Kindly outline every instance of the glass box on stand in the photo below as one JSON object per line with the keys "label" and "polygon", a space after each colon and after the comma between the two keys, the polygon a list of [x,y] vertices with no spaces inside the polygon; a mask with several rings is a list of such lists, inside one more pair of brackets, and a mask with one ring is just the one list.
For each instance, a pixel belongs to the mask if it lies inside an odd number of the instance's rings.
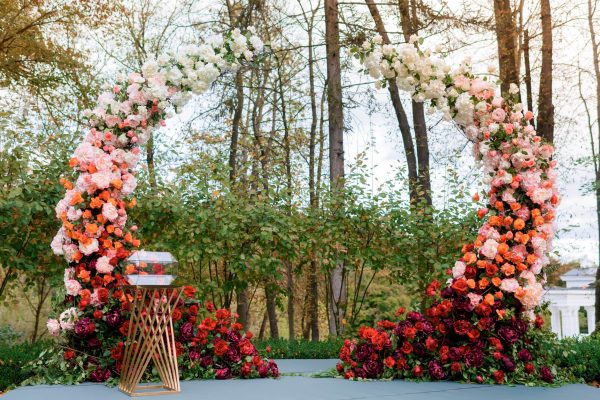
{"label": "glass box on stand", "polygon": [[127,264],[125,268],[125,274],[130,285],[140,286],[160,286],[171,285],[177,276],[178,270],[178,261],[168,252],[163,252],[139,250],[132,253],[127,260]]}

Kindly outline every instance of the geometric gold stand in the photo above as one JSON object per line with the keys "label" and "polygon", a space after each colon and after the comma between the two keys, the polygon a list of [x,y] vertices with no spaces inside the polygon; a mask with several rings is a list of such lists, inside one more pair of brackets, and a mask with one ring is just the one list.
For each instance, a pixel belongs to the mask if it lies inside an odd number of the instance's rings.
{"label": "geometric gold stand", "polygon": [[[129,328],[121,372],[119,389],[130,396],[147,396],[164,394],[179,393],[181,390],[179,378],[172,319],[172,312],[179,299],[181,291],[177,287],[166,285],[162,286],[130,286],[133,290],[133,306],[129,323]],[[140,385],[141,380],[151,360],[152,360],[163,384]]]}

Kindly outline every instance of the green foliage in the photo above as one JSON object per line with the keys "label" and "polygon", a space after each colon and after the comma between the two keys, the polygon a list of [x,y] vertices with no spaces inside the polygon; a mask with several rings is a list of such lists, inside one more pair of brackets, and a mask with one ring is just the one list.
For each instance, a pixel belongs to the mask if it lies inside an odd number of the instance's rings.
{"label": "green foliage", "polygon": [[9,325],[0,326],[0,347],[11,346],[19,342],[19,341],[22,336],[23,335],[16,331]]}
{"label": "green foliage", "polygon": [[40,341],[32,345],[28,343],[13,345],[7,345],[0,342],[0,393],[8,388],[18,385],[26,379],[30,377],[32,373],[30,369],[24,368],[28,363],[37,359],[42,351],[49,346],[49,343]]}
{"label": "green foliage", "polygon": [[592,335],[584,338],[576,339],[571,338],[562,340],[561,345],[557,351],[561,353],[559,359],[558,366],[562,368],[570,369],[574,377],[581,379],[587,382],[600,381],[600,337]]}
{"label": "green foliage", "polygon": [[261,341],[255,341],[255,345],[261,356],[267,356],[274,359],[335,359],[339,357],[339,351],[343,342],[341,338],[333,338],[328,340],[315,342],[306,340],[297,340],[291,341],[284,339],[272,339]]}

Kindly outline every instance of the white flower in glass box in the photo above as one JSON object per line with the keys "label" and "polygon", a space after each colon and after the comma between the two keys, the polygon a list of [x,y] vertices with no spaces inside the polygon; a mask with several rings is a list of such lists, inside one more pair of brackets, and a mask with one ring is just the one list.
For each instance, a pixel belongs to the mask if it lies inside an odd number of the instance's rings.
{"label": "white flower in glass box", "polygon": [[170,285],[175,279],[177,275],[178,263],[176,259],[168,252],[159,252],[140,250],[131,254],[127,261],[128,263],[125,269],[125,273],[130,284],[141,286],[147,286]]}

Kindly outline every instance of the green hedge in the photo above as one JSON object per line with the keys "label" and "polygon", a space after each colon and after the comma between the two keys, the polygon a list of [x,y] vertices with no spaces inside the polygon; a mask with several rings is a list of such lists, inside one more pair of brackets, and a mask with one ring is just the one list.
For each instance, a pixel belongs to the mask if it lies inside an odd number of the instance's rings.
{"label": "green hedge", "polygon": [[[343,343],[343,339],[331,339],[323,341],[315,342],[304,340],[300,340],[290,341],[286,339],[270,339],[262,341],[255,340],[255,345],[260,354],[269,358],[274,359],[328,359],[332,358],[337,359],[339,356],[339,351]],[[269,346],[270,352],[266,351]]]}
{"label": "green hedge", "polygon": [[0,392],[5,391],[6,389],[19,384],[24,380],[30,376],[24,367],[30,361],[37,359],[42,350],[52,345],[49,342],[40,341],[33,344],[25,343],[9,346],[0,346]]}
{"label": "green hedge", "polygon": [[571,371],[576,378],[582,379],[587,382],[600,381],[600,335],[578,339],[563,339],[560,346],[563,347],[562,357],[558,365],[559,367],[572,369]]}

